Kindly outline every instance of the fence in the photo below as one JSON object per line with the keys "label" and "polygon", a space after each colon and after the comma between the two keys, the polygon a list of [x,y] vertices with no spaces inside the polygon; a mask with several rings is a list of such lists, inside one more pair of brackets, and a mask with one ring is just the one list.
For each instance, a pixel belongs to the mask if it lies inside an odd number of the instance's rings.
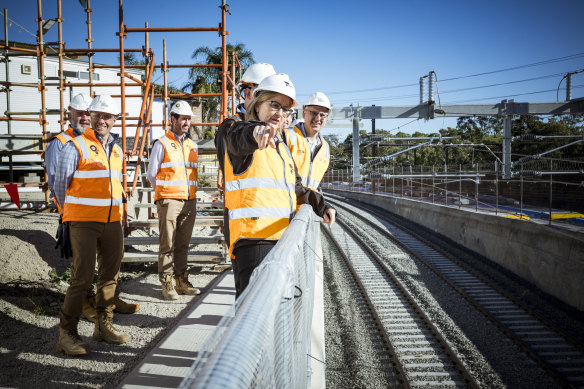
{"label": "fence", "polygon": [[320,237],[319,223],[315,223],[316,217],[309,206],[303,206],[278,243],[259,266],[254,270],[249,285],[221,321],[203,346],[196,361],[181,384],[181,388],[310,388],[310,346],[312,314],[313,310],[315,260],[321,256],[316,250]]}
{"label": "fence", "polygon": [[512,179],[502,180],[500,168],[497,164],[492,165],[456,166],[429,166],[393,165],[365,172],[360,182],[353,182],[351,169],[329,170],[323,179],[322,188],[337,188],[386,194],[394,196],[407,197],[442,205],[463,208],[472,208],[476,211],[489,211],[523,219],[533,218],[546,220],[550,223],[557,221],[569,222],[584,225],[584,162],[576,161],[530,161],[515,171]]}

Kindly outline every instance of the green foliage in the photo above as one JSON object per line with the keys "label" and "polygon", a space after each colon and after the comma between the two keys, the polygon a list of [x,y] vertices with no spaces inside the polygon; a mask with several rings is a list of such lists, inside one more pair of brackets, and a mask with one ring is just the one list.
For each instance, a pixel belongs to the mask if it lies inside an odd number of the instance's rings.
{"label": "green foliage", "polygon": [[212,177],[208,176],[199,176],[197,182],[198,186],[201,187],[211,187],[212,185]]}
{"label": "green foliage", "polygon": [[[189,79],[182,89],[192,93],[221,93],[221,81],[220,68],[212,67],[204,67],[202,68],[191,68],[189,72]],[[217,47],[213,49],[207,46],[201,46],[193,52],[192,57],[198,64],[222,64],[222,47]],[[203,122],[210,122],[218,120],[220,105],[220,97],[211,97],[205,99],[202,104],[203,118]],[[245,44],[237,43],[235,45],[227,44],[227,51],[236,51],[241,67],[246,68],[255,62],[251,51],[245,48]],[[205,127],[205,138],[212,138],[212,131],[210,127]],[[236,74],[235,83],[239,81],[240,75]]]}
{"label": "green foliage", "polygon": [[58,283],[61,281],[68,283],[70,283],[71,277],[71,268],[68,268],[60,275],[57,273],[55,268],[52,268],[49,272],[50,282],[54,283]]}
{"label": "green foliage", "polygon": [[[382,129],[375,134],[393,138],[408,138],[438,136],[451,139],[443,139],[439,146],[421,147],[398,155],[386,163],[387,166],[393,165],[436,166],[478,165],[493,164],[495,159],[491,151],[501,158],[504,120],[500,117],[460,117],[455,128],[449,127],[432,134],[416,132],[411,135],[403,132],[392,134]],[[538,116],[518,116],[512,122],[512,136],[531,135],[551,136],[566,135],[584,136],[584,115],[563,115],[556,117],[542,118]],[[512,149],[514,155],[535,155],[567,144],[577,139],[561,138],[537,141],[514,142]],[[352,133],[342,142],[335,136],[325,137],[330,142],[332,159],[331,169],[341,169],[350,166],[352,155]],[[390,142],[380,142],[375,152],[377,157],[390,155],[422,142],[418,140],[397,140]],[[584,143],[567,147],[546,155],[546,157],[579,160],[584,160]],[[373,146],[360,148],[361,163],[368,161],[373,155]],[[469,146],[458,146],[461,144],[469,144]],[[361,131],[360,135],[365,135],[365,131]]]}
{"label": "green foliage", "polygon": [[29,296],[28,300],[29,300],[33,307],[33,311],[36,316],[47,316],[49,312],[49,311],[46,307],[39,305],[37,305]]}

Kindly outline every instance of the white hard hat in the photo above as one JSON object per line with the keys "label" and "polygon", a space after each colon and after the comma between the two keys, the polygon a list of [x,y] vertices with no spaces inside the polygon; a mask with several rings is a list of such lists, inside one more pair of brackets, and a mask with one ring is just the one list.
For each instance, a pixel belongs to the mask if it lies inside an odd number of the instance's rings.
{"label": "white hard hat", "polygon": [[90,106],[92,99],[89,94],[79,93],[72,98],[69,107],[78,110],[83,111],[87,111],[89,106]]}
{"label": "white hard hat", "polygon": [[330,111],[332,108],[332,106],[328,98],[324,93],[320,92],[315,92],[315,93],[309,96],[305,102],[303,106],[309,106],[313,105],[320,106],[326,108]]}
{"label": "white hard hat", "polygon": [[88,108],[88,111],[94,111],[108,113],[114,115],[119,115],[120,111],[118,103],[111,96],[107,95],[97,95],[91,102]]}
{"label": "white hard hat", "polygon": [[286,74],[280,73],[269,76],[262,80],[257,88],[254,92],[254,96],[256,96],[262,91],[270,91],[279,93],[288,97],[292,99],[292,106],[289,108],[299,105],[295,99],[295,88],[288,75]]}
{"label": "white hard hat", "polygon": [[172,107],[170,111],[171,115],[173,113],[179,115],[185,115],[192,116],[193,114],[192,110],[190,106],[186,101],[180,100],[176,102],[175,102]]}
{"label": "white hard hat", "polygon": [[240,87],[244,85],[250,86],[254,87],[260,84],[263,79],[276,73],[272,65],[267,63],[254,63],[248,67],[242,76],[240,80]]}

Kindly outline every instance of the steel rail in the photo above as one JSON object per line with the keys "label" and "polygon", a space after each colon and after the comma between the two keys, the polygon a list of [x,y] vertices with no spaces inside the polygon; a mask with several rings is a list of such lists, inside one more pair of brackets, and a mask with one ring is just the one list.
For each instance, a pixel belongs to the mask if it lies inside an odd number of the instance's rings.
{"label": "steel rail", "polygon": [[[584,344],[555,324],[473,269],[410,229],[380,214],[377,209],[374,216],[390,224],[393,229],[392,234],[380,227],[373,224],[359,213],[341,205],[337,200],[337,205],[357,217],[407,251],[435,273],[475,307],[517,344],[564,387],[584,386]],[[371,212],[371,208],[350,202],[353,207]],[[524,313],[540,323],[530,324]],[[436,255],[443,257],[447,262],[440,263],[440,259]],[[429,248],[432,252],[426,251],[419,243]],[[456,265],[458,269],[447,268],[452,264]],[[549,344],[555,341],[555,349]],[[408,239],[408,234],[412,239]]]}
{"label": "steel rail", "polygon": [[[351,261],[334,238],[333,232],[329,235],[341,253],[362,293],[383,336],[399,373],[407,387],[416,387],[428,385],[439,385],[443,387],[454,387],[467,386],[475,388],[479,387],[474,377],[470,373],[449,344],[415,300],[408,290],[387,265],[354,230],[350,228],[341,220],[337,220],[340,227],[344,229],[356,243],[351,249]],[[376,307],[381,309],[385,305],[395,313],[398,304],[397,310],[403,311],[398,328],[391,328],[390,320],[395,320],[395,316],[385,320]],[[436,355],[428,355],[421,360],[408,355],[415,346],[425,347],[427,354],[434,353]],[[363,259],[361,263],[357,263],[361,257],[356,253],[359,249],[370,258]],[[380,270],[382,277],[374,277],[375,272],[371,269],[371,264]],[[383,299],[372,297],[373,288],[376,296],[383,294]],[[358,271],[367,266],[367,270],[361,270],[361,275]],[[394,297],[387,299],[386,294]],[[399,340],[405,337],[406,341]],[[415,315],[419,320],[414,319]]]}

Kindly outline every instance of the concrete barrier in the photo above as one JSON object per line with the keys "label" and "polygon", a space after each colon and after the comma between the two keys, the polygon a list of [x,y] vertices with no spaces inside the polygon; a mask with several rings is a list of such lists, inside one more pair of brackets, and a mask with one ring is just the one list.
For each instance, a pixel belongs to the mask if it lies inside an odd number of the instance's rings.
{"label": "concrete barrier", "polygon": [[546,225],[493,215],[468,211],[414,200],[367,193],[332,190],[327,189],[328,192],[365,202],[387,210],[432,230],[495,262],[549,294],[578,309],[584,311],[584,231],[572,231]]}

